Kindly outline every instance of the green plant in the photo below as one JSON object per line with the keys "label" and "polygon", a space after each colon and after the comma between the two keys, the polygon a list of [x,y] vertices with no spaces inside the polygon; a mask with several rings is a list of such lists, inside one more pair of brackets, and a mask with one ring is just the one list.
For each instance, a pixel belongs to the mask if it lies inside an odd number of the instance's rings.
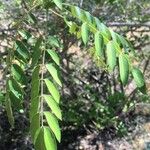
{"label": "green plant", "polygon": [[[59,69],[61,65],[60,60],[56,51],[60,47],[58,40],[53,36],[49,36],[48,32],[49,24],[49,12],[50,12],[60,17],[66,24],[69,28],[69,32],[77,37],[79,41],[81,38],[87,49],[89,49],[97,65],[102,67],[107,73],[114,71],[118,65],[120,78],[123,85],[127,85],[128,81],[129,75],[133,76],[137,86],[142,92],[145,87],[145,81],[142,72],[137,67],[133,66],[132,61],[135,57],[133,48],[129,41],[122,36],[108,28],[97,18],[91,15],[89,12],[79,8],[79,7],[64,3],[60,0],[31,0],[26,3],[25,15],[13,24],[13,27],[17,30],[17,34],[14,39],[14,43],[11,48],[7,49],[8,54],[6,61],[5,77],[6,81],[5,103],[8,119],[12,127],[14,126],[13,110],[20,111],[23,109],[23,101],[25,93],[24,87],[31,86],[31,101],[29,115],[30,113],[30,133],[36,150],[53,150],[57,149],[56,138],[59,143],[61,139],[61,133],[58,121],[63,119],[59,105],[60,99],[59,89],[62,85],[59,73]],[[35,17],[34,12],[35,9],[45,10],[46,18],[44,29],[44,34],[37,30],[37,33],[30,33],[24,26],[24,24],[30,25],[34,27],[38,30],[38,18]],[[100,119],[104,126],[108,123],[107,117],[111,115],[112,121],[113,123],[114,115],[114,108],[110,109],[109,105],[113,106],[115,102],[112,101],[117,99],[110,97],[111,101],[107,106],[101,105],[100,110],[104,111],[103,115]],[[24,72],[32,69],[32,74],[28,79]],[[120,103],[118,98],[117,104],[124,103],[123,98]],[[31,76],[31,84],[27,85],[28,81]],[[49,57],[50,62],[45,59]],[[94,42],[93,42],[89,39],[94,39]],[[93,104],[97,106],[97,103]],[[58,7],[57,9],[54,4]]]}

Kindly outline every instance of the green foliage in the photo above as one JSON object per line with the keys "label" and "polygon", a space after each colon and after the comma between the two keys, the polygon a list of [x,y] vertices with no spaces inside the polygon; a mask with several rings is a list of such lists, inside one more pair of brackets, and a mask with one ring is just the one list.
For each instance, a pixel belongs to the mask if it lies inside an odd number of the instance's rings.
{"label": "green foliage", "polygon": [[[45,50],[41,53],[43,53],[42,58],[42,63],[41,65],[39,60],[38,62],[38,57],[35,62],[31,64],[35,64],[35,66],[32,75],[31,103],[30,112],[30,120],[31,124],[30,129],[33,143],[35,143],[35,148],[39,150],[46,149],[44,150],[49,149],[50,146],[52,150],[56,150],[56,142],[53,135],[54,134],[59,143],[61,139],[61,137],[60,128],[58,123],[58,119],[62,120],[61,110],[60,110],[59,106],[60,96],[59,92],[53,82],[48,78],[44,78],[44,67],[51,75],[53,80],[61,86],[61,82],[58,75],[58,68],[54,67],[53,63],[47,64],[45,64]],[[59,64],[59,58],[55,51],[49,50],[48,51],[52,59],[51,63],[52,62],[54,61],[58,66]],[[44,82],[47,87],[51,95],[45,94],[44,91]],[[45,102],[51,111],[50,112],[45,110],[44,109],[44,104]],[[38,56],[35,54],[31,60],[35,60],[35,58],[33,58]],[[41,93],[39,93],[39,88],[41,88]],[[47,122],[47,126],[45,125],[45,121]],[[38,125],[34,126],[35,122]],[[39,50],[40,49],[40,45],[38,45]],[[41,73],[41,79],[40,76],[40,71]]]}
{"label": "green foliage", "polygon": [[[60,95],[59,90],[62,86],[62,82],[60,75],[59,68],[61,68],[61,62],[56,50],[60,48],[60,45],[56,37],[49,36],[48,31],[48,20],[46,20],[47,28],[44,36],[42,35],[35,37],[29,32],[24,29],[19,29],[12,49],[8,50],[7,65],[6,91],[5,102],[8,119],[13,128],[14,124],[13,109],[17,111],[23,108],[22,104],[24,99],[24,86],[31,86],[31,90],[30,119],[30,127],[31,137],[36,150],[57,150],[57,141],[61,142],[61,130],[59,126],[59,120],[62,120],[62,115],[60,107]],[[49,10],[63,19],[65,23],[69,26],[69,31],[78,37],[78,39],[81,38],[86,47],[94,50],[94,56],[105,69],[112,71],[119,66],[119,73],[121,81],[125,86],[127,84],[130,70],[138,88],[143,88],[145,85],[144,77],[141,71],[134,66],[131,62],[130,51],[134,51],[130,43],[122,36],[114,32],[103,24],[99,19],[93,16],[87,11],[82,10],[78,7],[63,3],[61,0],[51,0],[58,8],[59,13],[51,9],[51,1],[47,1],[39,0],[36,5],[34,1],[30,1],[31,7],[29,11],[22,20],[15,24],[19,28],[24,22],[35,26],[38,20],[31,11],[37,7],[43,9]],[[88,112],[91,116],[89,118],[94,120],[94,124],[99,128],[103,128],[109,125],[118,125],[118,131],[123,129],[123,124],[119,124],[119,120],[117,115],[118,111],[123,110],[126,105],[123,101],[125,98],[124,93],[115,93],[107,98],[107,103],[95,98]],[[28,79],[24,70],[32,69],[31,85],[28,85]],[[74,121],[74,114],[69,112],[68,116]],[[46,60],[46,55],[48,55],[49,61]],[[81,123],[79,119],[77,122]],[[87,115],[86,113],[83,119]],[[89,39],[94,37],[94,39]]]}

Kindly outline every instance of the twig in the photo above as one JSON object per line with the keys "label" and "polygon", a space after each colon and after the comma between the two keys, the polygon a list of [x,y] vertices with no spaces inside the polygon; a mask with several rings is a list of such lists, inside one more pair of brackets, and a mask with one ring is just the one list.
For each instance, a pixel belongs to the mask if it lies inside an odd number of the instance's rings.
{"label": "twig", "polygon": [[119,27],[120,26],[124,26],[137,27],[150,27],[150,22],[140,23],[132,23],[118,22],[108,22],[107,25],[110,26],[115,26]]}

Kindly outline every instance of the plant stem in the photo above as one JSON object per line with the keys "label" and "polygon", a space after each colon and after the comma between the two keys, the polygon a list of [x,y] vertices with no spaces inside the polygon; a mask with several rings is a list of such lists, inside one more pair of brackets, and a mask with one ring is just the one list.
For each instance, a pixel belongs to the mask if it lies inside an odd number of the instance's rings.
{"label": "plant stem", "polygon": [[[43,97],[44,89],[44,74],[45,60],[45,49],[43,50],[42,61],[42,66],[41,81],[41,124],[43,127],[44,114],[43,116],[44,106],[44,101]],[[48,31],[48,10],[46,10],[46,28],[45,33],[47,37]]]}
{"label": "plant stem", "polygon": [[43,96],[44,90],[43,85],[44,85],[43,81],[44,77],[44,70],[43,70],[45,63],[45,50],[43,51],[42,62],[42,66],[41,79],[41,124],[43,127],[43,109],[44,111],[43,106]]}
{"label": "plant stem", "polygon": [[55,11],[49,8],[50,11],[56,15],[64,19],[64,17]]}

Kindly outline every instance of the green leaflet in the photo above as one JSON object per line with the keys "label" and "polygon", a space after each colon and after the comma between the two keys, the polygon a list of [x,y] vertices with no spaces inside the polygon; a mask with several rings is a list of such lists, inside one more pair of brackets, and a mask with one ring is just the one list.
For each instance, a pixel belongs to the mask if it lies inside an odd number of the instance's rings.
{"label": "green leaflet", "polygon": [[16,51],[16,55],[20,60],[21,58],[24,62],[28,62],[26,61],[28,60],[30,56],[29,57],[29,53],[26,46],[25,45],[25,44],[20,41],[17,40],[15,44]]}
{"label": "green leaflet", "polygon": [[71,6],[71,9],[72,15],[82,20],[82,19],[84,16],[84,14],[83,14],[81,9],[79,7],[75,6]]}
{"label": "green leaflet", "polygon": [[58,119],[62,120],[62,116],[61,111],[58,105],[53,98],[49,95],[44,95],[44,98],[46,102],[51,109],[54,114],[55,114]]}
{"label": "green leaflet", "polygon": [[40,66],[39,65],[35,67],[33,71],[32,75],[31,88],[32,86],[31,91],[31,99],[35,98],[35,97],[39,96],[39,76]]}
{"label": "green leaflet", "polygon": [[25,84],[27,83],[27,79],[22,69],[19,65],[15,64],[13,64],[11,70],[13,75],[16,80],[22,84],[26,85]]}
{"label": "green leaflet", "polygon": [[44,143],[44,127],[41,127],[39,131],[38,130],[38,134],[36,138],[35,145],[35,150],[47,150]]}
{"label": "green leaflet", "polygon": [[99,19],[95,17],[95,23],[97,27],[97,28],[101,33],[101,34],[109,40],[110,38],[111,40],[111,34],[108,28],[102,23],[101,23]]}
{"label": "green leaflet", "polygon": [[8,120],[12,128],[14,127],[14,119],[12,110],[11,106],[11,102],[9,98],[10,97],[6,95],[5,103],[5,107],[7,114]]}
{"label": "green leaflet", "polygon": [[145,84],[143,73],[137,68],[133,67],[132,72],[133,77],[136,84],[138,88],[140,88],[144,86]]}
{"label": "green leaflet", "polygon": [[31,121],[33,116],[39,111],[40,103],[40,99],[38,95],[37,97],[36,97],[32,99],[31,100],[30,113],[30,121]]}
{"label": "green leaflet", "polygon": [[22,38],[27,40],[33,36],[27,31],[23,30],[19,30],[18,32],[22,37]]}
{"label": "green leaflet", "polygon": [[114,70],[114,69],[116,65],[116,52],[115,47],[113,41],[112,41],[108,42],[108,44],[106,46],[106,51],[107,59],[107,63],[110,69],[113,70]]}
{"label": "green leaflet", "polygon": [[53,0],[53,1],[57,6],[58,7],[61,9],[62,9],[62,0]]}
{"label": "green leaflet", "polygon": [[14,109],[18,111],[18,110],[22,109],[22,99],[20,99],[14,95],[14,94],[11,90],[9,93],[9,98]]}
{"label": "green leaflet", "polygon": [[49,91],[57,103],[59,103],[60,99],[60,95],[59,92],[55,86],[50,80],[46,79],[44,80],[46,84]]}
{"label": "green leaflet", "polygon": [[50,55],[54,62],[59,66],[60,64],[60,60],[57,54],[54,50],[47,50],[47,51]]}
{"label": "green leaflet", "polygon": [[87,22],[92,24],[93,19],[91,15],[88,11],[84,11],[86,18],[86,20]]}
{"label": "green leaflet", "polygon": [[102,33],[104,33],[108,39],[111,39],[111,35],[109,30],[108,27],[106,27],[102,22],[100,25],[101,27],[100,28]]}
{"label": "green leaflet", "polygon": [[23,100],[23,93],[22,89],[18,83],[16,82],[17,81],[12,78],[10,78],[9,82],[8,80],[9,91],[12,92],[13,95],[17,98],[21,100]]}
{"label": "green leaflet", "polygon": [[35,141],[35,135],[38,130],[40,127],[40,114],[38,113],[36,114],[32,117],[32,120],[30,126],[31,137],[33,142]]}
{"label": "green leaflet", "polygon": [[120,54],[119,57],[119,64],[120,78],[123,84],[126,85],[128,81],[129,71],[129,65],[128,61],[125,56],[126,55]]}
{"label": "green leaflet", "polygon": [[85,23],[87,22],[83,23],[81,27],[81,31],[82,39],[85,45],[87,44],[89,36],[89,29],[87,23]]}
{"label": "green leaflet", "polygon": [[92,18],[91,14],[87,11],[85,11],[80,8],[76,6],[71,6],[71,12],[73,16],[78,18],[83,22],[87,21],[88,23],[92,24]]}
{"label": "green leaflet", "polygon": [[58,141],[59,143],[61,139],[61,133],[58,121],[54,115],[52,113],[48,112],[44,112],[45,117],[50,128],[53,132],[55,136]]}
{"label": "green leaflet", "polygon": [[49,128],[48,127],[44,127],[44,142],[46,150],[57,150],[57,147],[56,142],[52,134],[51,133]]}
{"label": "green leaflet", "polygon": [[48,128],[50,127],[44,126],[40,128],[39,129],[36,134],[37,134],[36,136],[35,145],[35,149],[38,150],[57,150],[57,147],[56,142],[52,134],[51,133],[50,129]]}
{"label": "green leaflet", "polygon": [[71,21],[69,28],[69,32],[72,34],[76,34],[76,30],[78,27],[76,23],[72,22]]}
{"label": "green leaflet", "polygon": [[9,92],[8,87],[9,89],[8,85],[8,81],[7,80],[6,86],[6,90],[5,103],[5,107],[7,114],[8,120],[12,128],[13,126],[14,128],[14,119],[11,105],[11,102],[9,98]]}
{"label": "green leaflet", "polygon": [[96,54],[101,57],[105,56],[104,55],[103,46],[104,48],[104,43],[103,38],[100,34],[100,32],[96,32],[95,35],[94,43],[95,45]]}
{"label": "green leaflet", "polygon": [[120,43],[124,49],[124,52],[127,53],[131,51],[134,55],[135,53],[134,49],[130,42],[126,40],[123,36],[117,34],[118,40],[119,42],[120,40]]}
{"label": "green leaflet", "polygon": [[22,108],[23,95],[24,95],[23,91],[21,87],[16,80],[11,77],[8,81],[9,98],[11,102],[11,104],[12,104],[14,108],[18,110]]}
{"label": "green leaflet", "polygon": [[1,105],[5,98],[3,93],[0,91],[0,105]]}
{"label": "green leaflet", "polygon": [[30,114],[30,121],[31,121],[33,116],[38,112],[39,106],[39,89],[40,83],[39,76],[40,66],[37,66],[34,70],[32,74],[31,89],[31,99]]}
{"label": "green leaflet", "polygon": [[41,55],[41,51],[40,47],[42,43],[42,37],[39,37],[36,42],[35,46],[33,48],[32,63],[31,66],[33,67],[37,64],[39,59]]}
{"label": "green leaflet", "polygon": [[118,34],[111,30],[111,34],[113,41],[114,41],[120,45],[121,43],[120,39],[119,38]]}
{"label": "green leaflet", "polygon": [[36,22],[37,24],[37,20],[35,16],[30,12],[29,14],[28,12],[28,19],[29,23],[35,24]]}
{"label": "green leaflet", "polygon": [[59,47],[60,47],[59,41],[58,41],[57,37],[52,36],[48,36],[48,43],[50,46]]}
{"label": "green leaflet", "polygon": [[62,86],[62,84],[59,78],[58,71],[53,65],[52,62],[51,64],[47,64],[46,67],[49,72],[53,78],[56,82],[57,83],[61,86]]}

